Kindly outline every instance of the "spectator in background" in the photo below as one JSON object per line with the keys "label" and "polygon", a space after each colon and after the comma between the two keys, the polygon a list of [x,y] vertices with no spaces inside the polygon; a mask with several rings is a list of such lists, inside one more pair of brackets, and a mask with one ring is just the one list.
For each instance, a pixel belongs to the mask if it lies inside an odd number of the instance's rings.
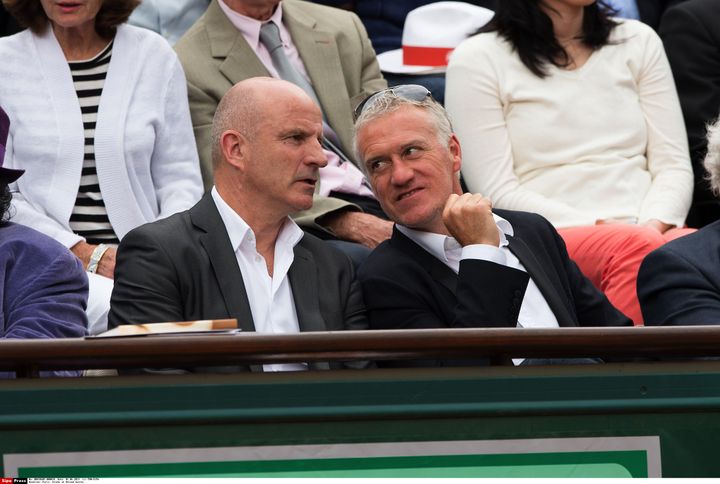
{"label": "spectator in background", "polygon": [[[639,272],[637,288],[645,322],[649,325],[687,325],[720,324],[720,221],[716,221],[695,233],[671,242],[650,253],[643,262]],[[713,192],[720,197],[720,118],[708,131],[708,151],[704,163]]]}
{"label": "spectator in background", "polygon": [[[441,9],[440,3],[430,0],[398,0],[394,1],[376,0],[358,0],[354,1],[334,0],[316,0],[314,2],[351,10],[357,13],[365,26],[373,46],[378,55],[383,74],[389,86],[410,83],[421,84],[428,88],[436,100],[442,104],[444,100],[445,78],[444,68],[441,73],[436,69],[427,69],[421,70],[397,66],[393,56],[379,55],[403,48],[403,35],[406,19],[409,13],[421,7],[434,4]],[[476,0],[465,2],[453,2],[479,6],[493,10],[497,0]],[[452,36],[462,35],[467,36],[464,32],[459,32],[454,28],[468,26],[468,18],[456,25],[451,27],[448,33]],[[442,23],[430,23],[434,31],[446,26]]]}
{"label": "spectator in background", "polygon": [[702,163],[706,153],[706,125],[711,122],[720,110],[720,0],[691,0],[668,9],[662,19],[659,31],[668,56],[677,88],[687,130],[690,153],[695,179],[693,201],[687,221],[690,227],[701,227],[714,221],[720,219],[720,204],[711,189],[706,179]]}
{"label": "spectator in background", "polygon": [[538,212],[554,224],[565,241],[569,253],[587,277],[608,296],[611,302],[638,324],[643,321],[635,290],[638,267],[646,254],[666,242],[689,231],[683,227],[692,195],[692,177],[682,116],[670,70],[660,39],[651,28],[634,20],[612,20],[602,5],[592,0],[502,0],[488,31],[471,38],[455,49],[448,68],[446,103],[466,152],[462,175],[469,189],[491,198],[495,207]]}
{"label": "spectator in background", "polygon": [[401,48],[386,51],[378,55],[378,61],[383,72],[390,85],[413,83],[422,85],[430,90],[435,100],[443,105],[445,86],[445,69],[452,50],[469,36],[474,34],[494,16],[492,10],[463,2],[443,1],[421,6],[409,12],[404,23]]}
{"label": "spectator in background", "polygon": [[[380,0],[356,0],[352,1],[342,0],[314,0],[314,3],[319,3],[340,8],[344,8],[354,11],[359,16],[366,28],[374,49],[379,54],[394,49],[401,48],[404,23],[408,13],[416,8],[433,3],[438,3],[431,0],[396,0],[392,1]],[[476,0],[464,2],[494,10],[497,0]]]}
{"label": "spectator in background", "polygon": [[129,24],[149,29],[165,37],[171,45],[174,45],[177,41],[207,9],[211,0],[143,0],[133,12],[128,21]]}
{"label": "spectator in background", "polygon": [[294,215],[295,220],[304,228],[324,238],[330,238],[358,262],[366,257],[370,249],[390,236],[391,224],[387,221],[350,152],[352,133],[352,107],[369,93],[386,86],[381,74],[372,48],[360,20],[350,12],[296,0],[256,2],[252,0],[213,0],[205,13],[175,46],[187,74],[190,105],[206,188],[212,185],[211,127],[213,115],[220,99],[235,83],[251,77],[268,76],[289,80],[301,86],[321,107],[325,121],[325,151],[329,164],[320,170],[320,182],[313,208]]}
{"label": "spectator in background", "polygon": [[13,201],[16,221],[42,232],[69,248],[88,270],[90,281],[89,316],[91,333],[104,332],[111,293],[117,243],[130,229],[192,206],[203,193],[188,107],[185,80],[180,62],[168,44],[156,33],[123,24],[138,2],[134,0],[114,1],[92,0],[66,5],[49,0],[3,0],[4,5],[27,30],[0,40],[0,101],[12,121],[6,158],[8,167],[25,170],[25,176],[18,180]]}
{"label": "spectator in background", "polygon": [[[7,114],[0,107],[0,338],[24,339],[29,338],[64,338],[81,337],[86,334],[87,322],[85,311],[88,283],[80,261],[58,242],[30,228],[9,222],[12,196],[8,184],[16,181],[24,171],[2,167],[10,123]],[[53,372],[59,376],[77,375],[79,372]],[[11,376],[0,372],[0,377]]]}

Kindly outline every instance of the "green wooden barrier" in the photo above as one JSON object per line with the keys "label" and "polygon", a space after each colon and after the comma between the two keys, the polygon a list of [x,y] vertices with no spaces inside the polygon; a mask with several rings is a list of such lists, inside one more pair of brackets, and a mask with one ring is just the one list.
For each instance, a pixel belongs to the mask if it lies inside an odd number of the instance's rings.
{"label": "green wooden barrier", "polygon": [[552,367],[500,367],[349,371],[273,374],[200,375],[0,381],[0,448],[4,475],[26,477],[224,476],[437,477],[499,477],[720,476],[720,460],[716,456],[720,419],[720,362],[680,362]]}

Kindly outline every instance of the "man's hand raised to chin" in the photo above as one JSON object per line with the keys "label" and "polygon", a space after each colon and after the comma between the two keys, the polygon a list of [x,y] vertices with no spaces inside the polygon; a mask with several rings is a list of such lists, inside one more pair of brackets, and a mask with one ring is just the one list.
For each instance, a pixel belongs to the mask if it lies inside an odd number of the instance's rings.
{"label": "man's hand raised to chin", "polygon": [[466,193],[462,195],[451,194],[447,201],[443,210],[443,222],[450,233],[463,247],[475,244],[485,244],[498,247],[500,242],[499,233],[493,215],[491,201],[480,194]]}

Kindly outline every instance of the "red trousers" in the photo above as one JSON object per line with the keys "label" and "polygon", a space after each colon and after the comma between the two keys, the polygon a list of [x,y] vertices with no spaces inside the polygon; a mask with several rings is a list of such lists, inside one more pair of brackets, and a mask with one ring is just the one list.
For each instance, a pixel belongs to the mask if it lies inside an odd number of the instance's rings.
{"label": "red trousers", "polygon": [[632,320],[635,325],[642,325],[643,321],[636,290],[636,283],[639,267],[645,256],[654,249],[675,238],[694,232],[696,229],[676,228],[663,233],[651,228],[640,225],[616,223],[558,229],[566,244],[569,255],[593,284],[605,294],[612,304]]}

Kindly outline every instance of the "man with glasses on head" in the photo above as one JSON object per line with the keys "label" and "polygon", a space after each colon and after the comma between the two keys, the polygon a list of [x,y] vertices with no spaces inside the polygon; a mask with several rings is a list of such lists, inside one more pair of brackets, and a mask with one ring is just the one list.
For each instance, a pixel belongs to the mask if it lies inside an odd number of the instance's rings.
{"label": "man with glasses on head", "polygon": [[[550,223],[537,214],[493,209],[491,201],[479,194],[462,193],[459,177],[462,158],[461,147],[445,111],[422,86],[406,85],[381,91],[371,96],[356,108],[355,147],[357,156],[383,209],[395,223],[391,239],[378,246],[362,267],[359,274],[372,329],[500,327],[630,326],[631,322],[608,302],[569,258],[562,240]],[[515,364],[557,363],[559,360],[514,360]],[[594,360],[576,359],[563,361],[586,363]],[[446,364],[437,361],[420,364]]]}

